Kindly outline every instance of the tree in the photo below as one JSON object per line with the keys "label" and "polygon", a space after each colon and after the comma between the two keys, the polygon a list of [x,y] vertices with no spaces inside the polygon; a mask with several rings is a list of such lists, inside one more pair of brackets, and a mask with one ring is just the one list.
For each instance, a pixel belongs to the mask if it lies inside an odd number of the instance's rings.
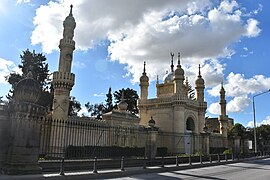
{"label": "tree", "polygon": [[22,74],[16,73],[18,72],[13,72],[6,76],[6,80],[12,85],[10,92],[7,96],[8,99],[11,100],[13,99],[13,91],[17,83],[25,77],[26,77],[30,70],[32,74],[34,79],[38,81],[42,90],[41,93],[40,100],[39,98],[38,104],[39,104],[46,107],[52,107],[52,104],[53,96],[50,90],[50,81],[49,74],[48,63],[46,63],[46,57],[41,53],[35,53],[35,51],[31,52],[30,52],[28,48],[27,50],[22,52],[20,56],[21,60],[21,64],[17,66],[21,69],[22,73]]}
{"label": "tree", "polygon": [[195,100],[196,99],[195,94],[195,89],[193,89],[191,85],[187,80],[188,94],[188,98],[193,99],[191,100]]}
{"label": "tree", "polygon": [[132,89],[129,88],[120,90],[114,92],[115,103],[117,104],[121,101],[122,97],[122,91],[124,91],[124,97],[125,101],[128,105],[127,107],[127,111],[128,111],[134,114],[138,114],[137,101],[139,97],[137,93],[138,92]]}
{"label": "tree", "polygon": [[36,55],[35,51],[31,52],[30,52],[28,48],[25,52],[24,50],[20,56],[22,64],[18,65],[22,72],[22,74],[21,74],[14,72],[10,73],[10,75],[6,77],[6,79],[12,86],[12,88],[22,79],[27,76],[27,75],[30,70],[33,75],[33,78],[38,81],[43,91],[44,90],[48,90],[50,82],[49,75],[48,63],[46,63],[46,57],[41,53],[37,53]]}
{"label": "tree", "polygon": [[105,101],[106,103],[104,108],[105,108],[103,113],[106,113],[112,111],[114,106],[113,105],[113,98],[111,90],[111,88],[110,86],[108,93],[106,95],[107,99]]}
{"label": "tree", "polygon": [[242,124],[238,123],[237,122],[234,126],[229,129],[228,134],[229,137],[232,138],[236,136],[240,136],[242,140],[243,139],[247,138],[247,133],[246,129]]}
{"label": "tree", "polygon": [[77,114],[81,109],[81,105],[79,101],[74,98],[76,97],[71,96],[70,99],[69,106],[68,115],[71,116],[77,116]]}
{"label": "tree", "polygon": [[85,104],[85,108],[86,107],[88,112],[89,112],[91,116],[94,116],[98,118],[96,119],[102,119],[102,115],[105,109],[105,108],[103,103],[97,104],[90,104],[90,102],[88,102]]}

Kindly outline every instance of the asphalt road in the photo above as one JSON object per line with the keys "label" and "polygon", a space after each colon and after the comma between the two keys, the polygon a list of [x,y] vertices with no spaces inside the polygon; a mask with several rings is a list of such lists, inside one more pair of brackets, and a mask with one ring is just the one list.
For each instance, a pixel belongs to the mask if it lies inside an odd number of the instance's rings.
{"label": "asphalt road", "polygon": [[129,177],[113,178],[116,180],[122,179],[129,180],[147,180],[145,179],[161,180],[185,179],[191,180],[192,179],[225,180],[270,180],[270,158],[266,159],[256,160],[245,162],[215,166],[202,168],[185,170],[173,171],[161,173],[156,173],[142,174],[136,175]]}

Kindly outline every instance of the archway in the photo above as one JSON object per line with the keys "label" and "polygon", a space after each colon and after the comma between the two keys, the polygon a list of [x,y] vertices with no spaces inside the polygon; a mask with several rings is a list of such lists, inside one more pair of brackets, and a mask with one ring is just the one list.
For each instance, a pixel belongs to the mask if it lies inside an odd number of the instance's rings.
{"label": "archway", "polygon": [[188,117],[186,121],[185,136],[185,153],[188,154],[193,154],[194,148],[194,143],[193,134],[195,130],[195,125],[194,121],[192,117]]}

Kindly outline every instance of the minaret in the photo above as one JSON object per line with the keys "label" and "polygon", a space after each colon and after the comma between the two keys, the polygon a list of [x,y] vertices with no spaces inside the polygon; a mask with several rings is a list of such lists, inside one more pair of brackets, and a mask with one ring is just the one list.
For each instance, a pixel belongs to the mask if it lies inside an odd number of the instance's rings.
{"label": "minaret", "polygon": [[148,94],[149,80],[148,76],[146,74],[146,70],[145,68],[146,64],[144,61],[144,66],[142,75],[140,79],[140,99],[142,100],[144,100],[148,99]]}
{"label": "minaret", "polygon": [[[180,52],[178,52],[178,62],[176,70],[174,72],[174,93],[180,94],[183,90],[184,85],[183,83],[185,78],[184,77],[184,71],[181,66],[180,61]],[[182,92],[182,94],[183,93],[185,92]]]}
{"label": "minaret", "polygon": [[197,80],[195,81],[196,87],[195,86],[196,92],[196,100],[199,102],[204,102],[204,94],[205,84],[204,80],[201,75],[201,67],[199,64],[199,72]]}
{"label": "minaret", "polygon": [[60,54],[58,71],[53,72],[53,79],[52,84],[54,89],[54,93],[53,110],[52,115],[54,119],[67,119],[68,117],[69,102],[70,92],[74,84],[75,76],[71,71],[71,67],[73,56],[73,52],[75,49],[75,42],[73,39],[74,34],[74,30],[76,26],[76,23],[72,13],[72,9],[73,7],[71,4],[70,8],[70,12],[68,16],[66,18],[63,23],[64,29],[63,33],[63,37],[60,41],[59,47],[60,49]]}
{"label": "minaret", "polygon": [[227,137],[227,130],[228,120],[228,116],[226,114],[226,106],[225,91],[223,85],[223,83],[221,83],[220,98],[220,103],[219,101],[220,107],[220,113],[221,113],[219,117],[220,127],[220,134],[221,134]]}

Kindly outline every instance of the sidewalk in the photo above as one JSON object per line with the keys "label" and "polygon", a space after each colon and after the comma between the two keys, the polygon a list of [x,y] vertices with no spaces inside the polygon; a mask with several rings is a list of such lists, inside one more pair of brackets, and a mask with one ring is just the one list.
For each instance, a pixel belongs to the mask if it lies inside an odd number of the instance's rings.
{"label": "sidewalk", "polygon": [[158,166],[146,167],[144,170],[143,167],[135,167],[127,168],[126,167],[124,171],[121,171],[119,167],[119,169],[101,170],[96,173],[91,172],[93,171],[69,172],[65,172],[65,176],[62,176],[58,173],[51,173],[32,175],[1,175],[0,173],[0,180],[20,180],[41,179],[47,179],[51,180],[60,179],[101,179],[114,178],[127,176],[131,176],[136,174],[157,173],[172,171],[190,169],[195,168],[199,168],[213,166],[228,164],[235,163],[252,160],[257,159],[261,159],[266,158],[268,157],[255,158],[257,157],[253,158],[250,158],[238,160],[234,160],[232,161],[231,159],[227,161],[223,160],[219,162],[214,160],[211,164],[209,161],[201,163],[200,162],[192,163],[192,165],[186,164],[179,164],[179,166],[173,165],[165,165],[164,167]]}

